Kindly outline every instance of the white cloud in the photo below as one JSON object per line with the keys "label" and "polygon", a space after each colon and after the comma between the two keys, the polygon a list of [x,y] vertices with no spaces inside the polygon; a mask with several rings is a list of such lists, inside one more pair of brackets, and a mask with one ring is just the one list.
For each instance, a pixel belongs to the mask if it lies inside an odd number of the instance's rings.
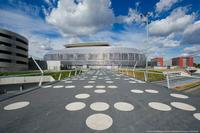
{"label": "white cloud", "polygon": [[157,3],[156,4],[156,12],[160,13],[161,12],[169,10],[172,6],[180,1],[181,0],[161,0]]}
{"label": "white cloud", "polygon": [[183,52],[184,51],[183,55],[184,54],[196,56],[200,56],[200,46],[199,45],[195,45],[193,46],[184,48]]}
{"label": "white cloud", "polygon": [[173,10],[171,14],[167,17],[163,19],[154,21],[150,23],[149,27],[149,31],[151,35],[161,36],[165,36],[171,34],[171,33],[180,32],[184,30],[188,25],[192,24],[195,18],[195,14],[194,13],[189,15],[187,14],[186,13],[186,9],[184,8],[178,8],[174,10]]}
{"label": "white cloud", "polygon": [[120,22],[122,23],[126,23],[130,25],[131,24],[134,22],[139,23],[141,23],[145,21],[145,18],[143,17],[141,17],[141,15],[137,10],[130,8],[127,16],[122,16],[118,17],[122,20],[117,22],[121,23]]}
{"label": "white cloud", "polygon": [[16,10],[11,11],[5,10],[0,9],[0,16],[1,20],[0,23],[1,27],[15,31],[17,31],[24,35],[25,36],[27,36],[27,34],[34,33],[41,33],[39,32],[46,33],[55,33],[57,29],[54,27],[45,23],[44,21],[38,18],[34,17],[32,17],[23,12]]}
{"label": "white cloud", "polygon": [[200,20],[198,21],[197,21],[193,24],[191,25],[186,28],[183,34],[183,38],[182,43],[185,44],[195,44],[200,45]]}
{"label": "white cloud", "polygon": [[114,15],[113,11],[110,6],[111,3],[110,0],[86,0],[78,1],[78,3],[72,0],[59,0],[57,8],[53,9],[49,16],[46,16],[46,20],[47,22],[56,26],[60,29],[62,33],[66,34],[77,35],[88,35],[107,28],[111,28],[112,25],[114,20]]}

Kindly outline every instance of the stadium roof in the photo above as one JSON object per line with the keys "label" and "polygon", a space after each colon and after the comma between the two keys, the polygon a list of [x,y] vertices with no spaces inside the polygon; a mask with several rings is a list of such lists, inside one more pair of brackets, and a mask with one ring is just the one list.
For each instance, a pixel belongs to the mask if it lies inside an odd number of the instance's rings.
{"label": "stadium roof", "polygon": [[93,46],[97,47],[96,46],[102,47],[100,46],[111,46],[106,42],[85,42],[87,43],[83,43],[69,44],[65,45],[66,48],[70,48],[83,47],[95,47]]}

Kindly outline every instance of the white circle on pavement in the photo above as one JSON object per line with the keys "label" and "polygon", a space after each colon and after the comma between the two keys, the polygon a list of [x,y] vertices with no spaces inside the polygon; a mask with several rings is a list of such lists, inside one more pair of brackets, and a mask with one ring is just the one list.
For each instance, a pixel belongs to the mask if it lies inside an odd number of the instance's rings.
{"label": "white circle on pavement", "polygon": [[82,102],[73,102],[65,106],[65,109],[69,111],[77,111],[82,109],[85,108],[86,104]]}
{"label": "white circle on pavement", "polygon": [[168,105],[163,103],[157,102],[151,102],[148,104],[151,108],[161,111],[170,111],[171,109],[172,108]]}
{"label": "white circle on pavement", "polygon": [[129,81],[129,83],[137,83],[134,81]]}
{"label": "white circle on pavement", "polygon": [[106,87],[102,85],[99,85],[95,87],[101,89],[99,88],[104,88]]}
{"label": "white circle on pavement", "polygon": [[151,89],[146,89],[145,92],[152,93],[159,93],[159,91]]}
{"label": "white circle on pavement", "polygon": [[4,107],[4,110],[13,110],[22,108],[27,106],[31,103],[27,101],[23,101],[21,102],[16,102],[8,105]]}
{"label": "white circle on pavement", "polygon": [[105,93],[107,91],[103,89],[97,89],[93,91],[96,93]]}
{"label": "white circle on pavement", "polygon": [[75,97],[75,98],[80,99],[85,99],[90,97],[90,95],[85,93],[86,94],[82,93],[84,94],[77,94]]}
{"label": "white circle on pavement", "polygon": [[200,113],[194,113],[193,116],[198,120],[200,120]]}
{"label": "white circle on pavement", "polygon": [[72,83],[72,81],[65,81],[65,83]]}
{"label": "white circle on pavement", "polygon": [[118,87],[114,85],[110,85],[107,87],[112,89],[113,88],[114,89]]}
{"label": "white circle on pavement", "polygon": [[93,86],[91,85],[86,85],[88,86],[84,86],[84,88],[93,88]]}
{"label": "white circle on pavement", "polygon": [[65,88],[75,88],[75,86],[73,85],[69,85],[71,86],[65,86]]}
{"label": "white circle on pavement", "polygon": [[108,115],[99,113],[100,114],[94,114],[89,116],[86,120],[86,125],[90,128],[94,130],[105,130],[111,127],[113,123],[113,122],[112,118]]}
{"label": "white circle on pavement", "polygon": [[53,86],[51,85],[45,85],[47,86],[42,86],[42,88],[49,88]]}
{"label": "white circle on pavement", "polygon": [[65,86],[59,85],[55,85],[57,86],[53,86],[53,88],[63,88]]}
{"label": "white circle on pavement", "polygon": [[178,98],[186,99],[190,97],[187,96],[182,94],[171,93],[170,96]]}
{"label": "white circle on pavement", "polygon": [[132,88],[131,92],[136,93],[143,93],[144,91],[143,90],[133,89]]}
{"label": "white circle on pavement", "polygon": [[95,83],[95,81],[88,81],[88,83]]}
{"label": "white circle on pavement", "polygon": [[90,106],[91,109],[95,111],[104,111],[108,109],[109,107],[109,105],[107,103],[103,102],[94,102],[96,103],[92,103]]}
{"label": "white circle on pavement", "polygon": [[113,83],[113,81],[106,81],[106,83]]}
{"label": "white circle on pavement", "polygon": [[124,111],[131,111],[135,108],[134,107],[132,104],[124,102],[118,102],[114,104],[114,106],[117,110]]}
{"label": "white circle on pavement", "polygon": [[194,111],[197,109],[193,106],[185,103],[179,102],[171,102],[170,104],[174,107],[182,110],[189,111]]}

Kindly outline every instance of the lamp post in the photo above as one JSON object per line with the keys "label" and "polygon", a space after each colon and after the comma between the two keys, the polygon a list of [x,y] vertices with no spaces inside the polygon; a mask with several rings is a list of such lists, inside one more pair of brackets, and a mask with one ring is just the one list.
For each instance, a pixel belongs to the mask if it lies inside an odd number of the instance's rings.
{"label": "lamp post", "polygon": [[[143,18],[146,20],[144,21],[146,25],[146,30],[147,40],[147,44],[148,46],[149,38],[149,28],[148,30],[149,24],[148,25],[149,22],[148,17],[152,16],[151,15],[151,13],[149,12],[145,15],[142,14],[140,15],[142,19]],[[145,81],[148,81],[148,69],[147,71],[148,67],[148,59],[147,58],[148,58],[146,54],[146,59],[145,73]]]}

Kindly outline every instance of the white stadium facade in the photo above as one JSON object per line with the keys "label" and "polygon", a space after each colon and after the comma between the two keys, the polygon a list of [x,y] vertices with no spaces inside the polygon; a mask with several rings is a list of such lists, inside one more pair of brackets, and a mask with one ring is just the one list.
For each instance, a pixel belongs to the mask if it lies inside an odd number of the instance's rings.
{"label": "white stadium facade", "polygon": [[145,66],[146,58],[145,54],[144,54],[140,51],[134,48],[119,46],[112,46],[107,43],[101,42],[92,42],[90,43],[83,43],[71,44],[65,45],[65,48],[61,50],[54,50],[47,53],[44,57],[44,58],[47,62],[48,66],[48,69],[52,70],[69,69],[74,67],[95,68],[103,68],[122,67],[120,66],[127,67],[132,67],[136,65],[137,63],[137,66]]}

